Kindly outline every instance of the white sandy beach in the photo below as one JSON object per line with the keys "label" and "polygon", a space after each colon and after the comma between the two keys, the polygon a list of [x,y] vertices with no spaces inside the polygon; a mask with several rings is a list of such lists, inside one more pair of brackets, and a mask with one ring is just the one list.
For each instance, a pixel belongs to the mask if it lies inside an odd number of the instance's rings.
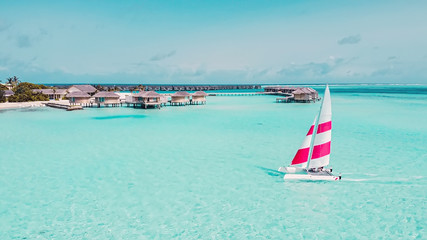
{"label": "white sandy beach", "polygon": [[0,110],[9,109],[25,108],[34,107],[43,107],[45,103],[52,102],[63,104],[69,104],[69,101],[67,100],[60,100],[56,101],[42,101],[24,102],[12,102],[0,103]]}

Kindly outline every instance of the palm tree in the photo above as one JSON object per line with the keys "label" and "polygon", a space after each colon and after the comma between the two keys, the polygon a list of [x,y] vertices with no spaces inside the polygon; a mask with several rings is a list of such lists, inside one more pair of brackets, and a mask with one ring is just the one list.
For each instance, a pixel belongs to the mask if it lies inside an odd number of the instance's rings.
{"label": "palm tree", "polygon": [[10,77],[6,79],[8,82],[8,84],[12,85],[12,87],[15,87],[16,86],[21,82],[18,77],[14,76],[12,77]]}
{"label": "palm tree", "polygon": [[104,87],[99,84],[94,86],[98,91],[104,91]]}
{"label": "palm tree", "polygon": [[57,88],[56,87],[52,87],[53,91],[53,95],[55,100],[59,100],[58,99],[56,96],[56,90]]}
{"label": "palm tree", "polygon": [[146,87],[140,84],[139,86],[138,84],[138,89],[141,91],[145,91]]}

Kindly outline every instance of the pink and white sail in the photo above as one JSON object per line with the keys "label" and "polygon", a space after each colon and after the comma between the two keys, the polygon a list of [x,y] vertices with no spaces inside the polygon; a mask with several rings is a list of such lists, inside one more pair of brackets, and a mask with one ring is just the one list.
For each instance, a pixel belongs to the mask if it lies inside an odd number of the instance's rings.
{"label": "pink and white sail", "polygon": [[302,144],[298,150],[291,163],[291,165],[297,165],[301,164],[301,167],[304,168],[308,165],[307,164],[309,156],[311,142],[316,120],[316,118],[315,118],[313,123],[310,128]]}
{"label": "pink and white sail", "polygon": [[326,166],[329,164],[331,149],[331,132],[332,126],[331,119],[332,115],[331,110],[331,101],[329,88],[330,87],[326,86],[325,92],[322,105],[320,110],[316,133],[314,137],[313,149],[312,150],[311,159],[309,163],[309,168],[317,168]]}
{"label": "pink and white sail", "polygon": [[[329,88],[330,87],[326,86],[325,92],[321,108],[318,119],[318,123],[316,124],[317,117],[314,122],[311,126],[301,146],[297,152],[291,163],[293,166],[301,164],[302,168],[316,168],[323,167],[329,164],[331,145],[331,115],[331,102]],[[312,144],[312,139],[314,136],[314,141]],[[311,154],[310,162],[308,160]],[[307,167],[307,162],[309,162],[309,166]]]}

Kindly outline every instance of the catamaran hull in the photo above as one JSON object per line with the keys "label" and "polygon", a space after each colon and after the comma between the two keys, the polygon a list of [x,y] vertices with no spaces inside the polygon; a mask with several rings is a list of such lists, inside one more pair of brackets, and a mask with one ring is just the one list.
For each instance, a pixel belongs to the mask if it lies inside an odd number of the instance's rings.
{"label": "catamaran hull", "polygon": [[284,178],[285,182],[287,180],[299,180],[318,181],[336,181],[341,180],[341,177],[337,176],[329,175],[319,175],[301,174],[285,174]]}
{"label": "catamaran hull", "polygon": [[287,173],[301,173],[306,172],[306,169],[301,167],[281,167],[277,170],[280,172]]}

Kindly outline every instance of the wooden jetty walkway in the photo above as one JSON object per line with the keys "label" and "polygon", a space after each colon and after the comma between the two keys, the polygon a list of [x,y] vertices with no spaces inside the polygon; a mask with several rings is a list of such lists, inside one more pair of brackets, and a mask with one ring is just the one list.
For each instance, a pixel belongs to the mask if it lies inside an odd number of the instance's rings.
{"label": "wooden jetty walkway", "polygon": [[289,97],[277,98],[276,97],[276,101],[277,103],[284,102],[289,102],[294,101],[294,97],[292,96],[287,96]]}
{"label": "wooden jetty walkway", "polygon": [[79,110],[83,110],[83,107],[80,105],[71,105],[56,103],[47,103],[44,105],[54,108],[64,109],[68,111]]}
{"label": "wooden jetty walkway", "polygon": [[263,95],[267,95],[263,92],[251,92],[241,93],[235,92],[233,93],[208,93],[208,96],[250,96]]}

